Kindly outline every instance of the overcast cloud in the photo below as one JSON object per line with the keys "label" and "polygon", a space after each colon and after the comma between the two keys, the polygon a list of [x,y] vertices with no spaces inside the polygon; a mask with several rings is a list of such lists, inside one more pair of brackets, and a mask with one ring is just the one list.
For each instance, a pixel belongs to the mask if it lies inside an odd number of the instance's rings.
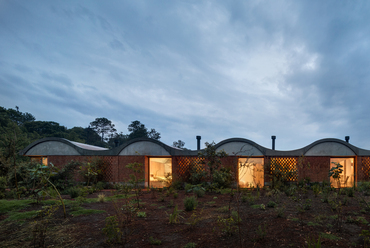
{"label": "overcast cloud", "polygon": [[119,131],[125,133],[131,121],[137,120],[161,133],[161,141],[169,145],[179,139],[185,141],[185,148],[196,149],[196,135],[202,135],[202,143],[222,140],[235,137],[247,138],[265,147],[271,147],[271,135],[277,135],[276,146],[278,150],[298,149],[322,138],[340,138],[349,135],[351,144],[370,150],[369,114],[370,104],[370,1],[364,1],[195,1],[48,1],[0,0],[0,106],[11,108],[19,107],[21,112],[30,112],[39,120],[57,122],[69,128],[76,126],[87,127],[96,117],[105,117],[113,121]]}

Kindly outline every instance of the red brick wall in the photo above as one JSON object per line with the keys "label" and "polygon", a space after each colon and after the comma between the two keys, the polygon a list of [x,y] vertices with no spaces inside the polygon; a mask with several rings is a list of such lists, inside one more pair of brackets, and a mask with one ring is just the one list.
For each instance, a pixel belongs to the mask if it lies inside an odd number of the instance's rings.
{"label": "red brick wall", "polygon": [[[149,182],[148,169],[149,159],[145,156],[48,156],[48,162],[53,163],[56,167],[61,168],[66,164],[73,160],[83,162],[88,162],[97,158],[101,158],[106,161],[108,165],[104,179],[109,182],[120,182],[127,181],[132,171],[126,168],[127,164],[135,162],[142,163],[144,171],[141,178],[145,178],[145,182]],[[302,159],[297,157],[298,180],[301,180],[308,176],[312,182],[321,182],[328,179],[328,174],[330,166],[330,157],[326,156],[327,157],[305,157]],[[356,181],[360,181],[369,180],[370,166],[370,157],[358,157],[356,160],[357,166],[355,167]],[[188,169],[184,164],[185,158],[192,160],[200,160],[197,156],[192,157],[174,156],[172,159],[172,173],[175,180],[178,175],[186,175]],[[232,170],[236,181],[238,177],[238,170],[237,165],[238,157],[230,156],[221,159],[223,166]],[[265,170],[265,182],[269,182],[270,178]],[[265,164],[268,164],[270,158],[265,157]],[[76,179],[83,180],[80,176],[76,174]]]}
{"label": "red brick wall", "polygon": [[370,177],[370,157],[357,157],[357,181],[368,181],[370,180],[369,175]]}
{"label": "red brick wall", "polygon": [[330,157],[324,156],[326,157],[305,157],[299,161],[298,165],[298,180],[302,180],[305,178],[309,178],[312,182],[316,182],[329,181],[328,175],[330,167]]}
{"label": "red brick wall", "polygon": [[[135,162],[143,163],[143,168],[145,171],[145,156],[85,156],[48,156],[48,162],[53,163],[56,167],[61,168],[65,165],[72,161],[87,162],[91,162],[93,159],[100,158],[107,162],[108,166],[106,169],[104,180],[110,182],[121,182],[129,180],[129,174],[132,174],[132,171],[126,168],[127,164]],[[83,179],[77,172],[76,175],[76,179],[80,181]],[[144,172],[141,178],[144,178]]]}

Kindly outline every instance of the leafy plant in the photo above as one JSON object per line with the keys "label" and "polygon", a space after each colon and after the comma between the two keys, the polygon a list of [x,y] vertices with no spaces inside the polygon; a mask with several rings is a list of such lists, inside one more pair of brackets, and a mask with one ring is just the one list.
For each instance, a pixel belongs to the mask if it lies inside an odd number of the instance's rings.
{"label": "leafy plant", "polygon": [[321,236],[319,236],[316,242],[316,239],[314,237],[310,238],[311,237],[307,237],[307,248],[321,248]]}
{"label": "leafy plant", "polygon": [[369,244],[370,246],[370,231],[368,230],[363,230],[365,229],[361,230],[361,234],[358,236],[363,237],[364,241],[364,247],[368,247]]}
{"label": "leafy plant", "polygon": [[199,213],[193,212],[192,215],[191,215],[186,223],[187,224],[189,224],[191,228],[193,228],[203,219],[202,215],[203,211],[203,208]]}
{"label": "leafy plant", "polygon": [[196,248],[197,244],[192,242],[190,242],[188,243],[181,248]]}
{"label": "leafy plant", "polygon": [[315,197],[317,197],[321,190],[321,188],[319,184],[314,184],[312,187],[312,189],[314,193]]}
{"label": "leafy plant", "polygon": [[170,224],[174,224],[179,222],[179,218],[183,218],[180,214],[180,212],[182,211],[178,210],[178,206],[176,205],[174,209],[173,213],[169,214],[169,222]]}
{"label": "leafy plant", "polygon": [[59,192],[53,183],[49,180],[51,176],[55,174],[57,169],[51,162],[49,166],[38,164],[37,164],[35,168],[31,169],[29,169],[30,175],[33,179],[35,188],[36,188],[36,181],[37,183],[38,181],[37,186],[39,189],[38,193],[41,194],[45,194],[47,189],[45,185],[48,183],[52,186],[57,193],[59,197],[59,199],[63,207],[64,214],[64,218],[66,218],[66,214],[65,205],[63,200]]}
{"label": "leafy plant", "polygon": [[36,212],[39,218],[40,216],[40,220],[34,222],[32,233],[33,233],[33,243],[34,247],[45,247],[45,240],[49,222],[53,216],[56,211],[58,210],[59,206],[60,205],[51,205],[47,206],[43,206],[43,209]]}
{"label": "leafy plant", "polygon": [[218,216],[217,222],[217,226],[220,228],[221,232],[227,236],[230,236],[234,234],[237,230],[236,221],[232,218],[234,217],[227,218],[223,218],[220,216]]}
{"label": "leafy plant", "polygon": [[186,211],[190,211],[194,210],[197,206],[198,204],[197,199],[193,196],[189,197],[186,197],[184,200],[185,209]]}
{"label": "leafy plant", "polygon": [[5,176],[1,176],[0,179],[0,199],[5,198],[5,190],[7,187],[7,180]]}
{"label": "leafy plant", "polygon": [[142,163],[135,162],[127,165],[125,166],[133,172],[133,174],[130,174],[129,184],[131,185],[135,193],[135,195],[137,202],[137,208],[140,208],[139,201],[141,190],[140,182],[144,182],[143,175],[144,172]]}
{"label": "leafy plant", "polygon": [[269,201],[267,204],[267,207],[271,208],[275,208],[277,205],[278,204],[273,201]]}
{"label": "leafy plant", "polygon": [[146,212],[137,212],[137,217],[141,218],[145,218],[146,216]]}
{"label": "leafy plant", "polygon": [[256,233],[258,238],[256,239],[261,240],[265,239],[267,232],[266,224],[265,223],[262,227],[260,224],[256,230]]}
{"label": "leafy plant", "polygon": [[102,203],[106,201],[106,197],[105,194],[98,194],[98,200],[96,201],[101,202],[102,202]]}
{"label": "leafy plant", "polygon": [[106,235],[108,239],[107,241],[110,243],[120,243],[121,241],[121,235],[118,221],[117,216],[110,216],[105,219],[105,226],[102,230],[105,235]]}
{"label": "leafy plant", "polygon": [[226,172],[221,172],[217,171],[221,168],[222,168],[222,164],[221,159],[227,156],[227,154],[224,150],[220,151],[217,151],[216,147],[214,142],[210,143],[206,142],[205,145],[205,149],[202,150],[204,151],[199,152],[198,156],[202,159],[202,163],[206,165],[207,166],[205,167],[209,169],[210,175],[209,173],[210,182],[217,184],[219,188],[220,187],[219,183],[226,182],[228,178],[225,173]]}
{"label": "leafy plant", "polygon": [[162,243],[162,241],[158,239],[152,237],[152,236],[150,237],[149,238],[149,243],[152,245],[161,245]]}
{"label": "leafy plant", "polygon": [[332,177],[337,183],[339,189],[340,187],[340,182],[341,174],[343,171],[343,167],[340,163],[334,162],[332,162],[335,166],[330,169],[329,172],[329,178]]}

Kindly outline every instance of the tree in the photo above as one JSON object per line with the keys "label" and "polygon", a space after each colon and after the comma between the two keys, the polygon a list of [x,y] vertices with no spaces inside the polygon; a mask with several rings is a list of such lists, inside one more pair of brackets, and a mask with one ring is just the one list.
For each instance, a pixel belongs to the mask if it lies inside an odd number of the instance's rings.
{"label": "tree", "polygon": [[120,133],[116,133],[109,139],[108,143],[109,147],[113,148],[114,147],[120,146],[121,145],[127,141],[128,141],[128,135],[122,133],[122,132]]}
{"label": "tree", "polygon": [[0,127],[0,168],[3,173],[10,171],[11,167],[13,167],[15,183],[16,188],[18,193],[17,167],[18,163],[21,158],[18,152],[28,144],[28,140],[25,133],[22,132],[22,131],[15,122],[9,122],[7,126],[3,127]]}
{"label": "tree", "polygon": [[151,129],[148,133],[148,131],[144,124],[140,123],[140,121],[136,120],[137,121],[132,121],[132,122],[128,127],[128,131],[130,132],[128,136],[129,139],[142,138],[142,137],[146,138],[150,138],[158,140],[160,139],[160,133],[158,132],[154,129]]}
{"label": "tree", "polygon": [[30,122],[35,121],[35,117],[31,114],[26,112],[27,113],[23,113],[19,111],[19,107],[17,106],[16,105],[16,110],[10,108],[8,109],[1,107],[0,108],[0,113],[2,113],[6,114],[9,118],[11,120],[17,124],[17,125],[21,125],[27,122]]}
{"label": "tree", "polygon": [[183,148],[185,144],[186,143],[180,140],[176,141],[173,142],[173,147],[183,149]]}
{"label": "tree", "polygon": [[101,135],[101,140],[104,141],[108,140],[108,138],[104,138],[105,133],[106,134],[109,135],[109,134],[113,135],[117,130],[114,128],[115,126],[111,121],[104,117],[102,118],[96,118],[95,121],[94,121],[90,123],[91,128],[96,132]]}

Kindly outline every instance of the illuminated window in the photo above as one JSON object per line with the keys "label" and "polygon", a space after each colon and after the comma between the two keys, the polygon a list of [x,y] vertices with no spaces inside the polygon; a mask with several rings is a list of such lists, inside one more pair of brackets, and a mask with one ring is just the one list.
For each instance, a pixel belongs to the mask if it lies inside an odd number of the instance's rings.
{"label": "illuminated window", "polygon": [[341,180],[337,181],[331,177],[330,176],[330,181],[333,186],[333,187],[337,188],[342,187],[353,187],[354,181],[354,158],[331,158],[330,161],[330,169],[337,166],[337,165],[333,163],[338,163],[344,167],[340,168],[344,171],[340,174],[340,179]]}
{"label": "illuminated window", "polygon": [[239,186],[243,188],[255,187],[260,186],[258,187],[263,187],[264,183],[264,159],[262,158],[239,158]]}
{"label": "illuminated window", "polygon": [[170,158],[149,158],[149,163],[150,183],[150,187],[154,187],[159,188],[167,187],[172,180],[172,159]]}
{"label": "illuminated window", "polygon": [[43,165],[48,165],[48,158],[46,157],[42,157],[42,161],[41,159]]}

